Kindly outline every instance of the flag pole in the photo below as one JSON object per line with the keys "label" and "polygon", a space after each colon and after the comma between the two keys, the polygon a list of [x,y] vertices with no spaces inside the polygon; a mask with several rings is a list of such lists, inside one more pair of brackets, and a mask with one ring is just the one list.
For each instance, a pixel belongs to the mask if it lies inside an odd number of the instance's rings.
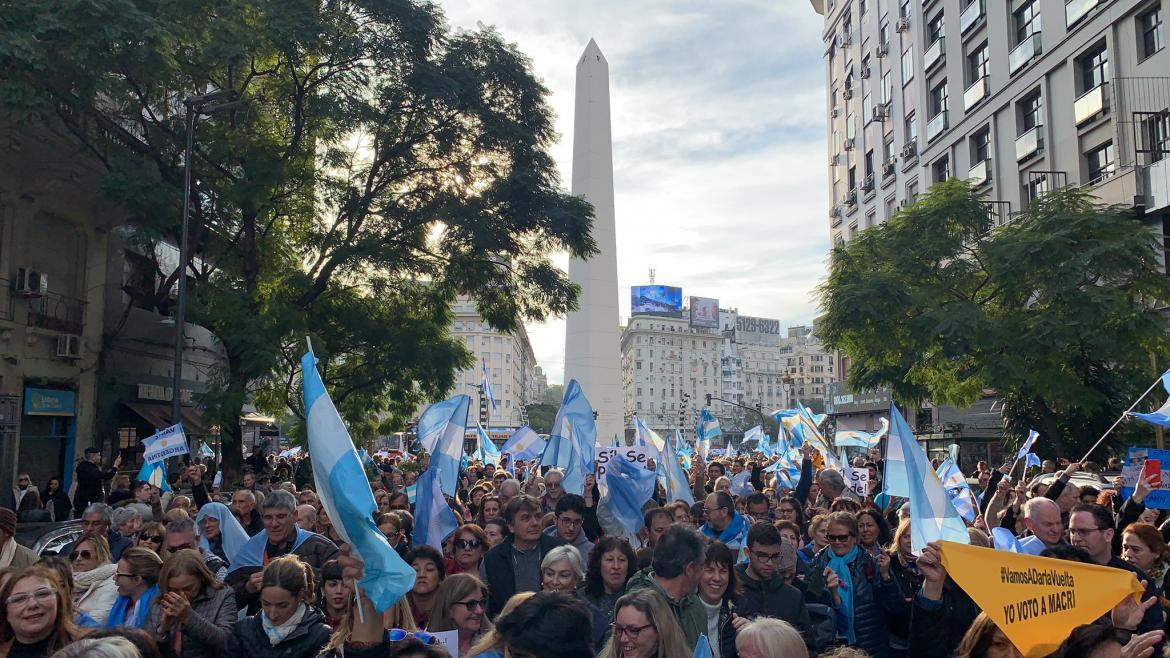
{"label": "flag pole", "polygon": [[1103,441],[1129,414],[1162,380],[1160,376],[1146,390],[1110,427],[1085,454],[1079,462],[1084,462],[1090,455]]}

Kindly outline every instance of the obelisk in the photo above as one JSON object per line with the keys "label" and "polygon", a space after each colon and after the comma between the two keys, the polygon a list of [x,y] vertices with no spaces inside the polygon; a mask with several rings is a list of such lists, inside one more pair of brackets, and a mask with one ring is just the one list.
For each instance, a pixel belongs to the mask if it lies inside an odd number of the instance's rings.
{"label": "obelisk", "polygon": [[569,313],[567,320],[565,355],[565,384],[576,378],[597,415],[597,441],[608,447],[614,435],[624,437],[624,407],[621,386],[620,342],[615,220],[608,64],[595,41],[591,39],[577,64],[576,75],[571,192],[593,204],[595,215],[591,232],[600,252],[587,260],[571,259],[569,266],[569,278],[581,288],[578,310]]}

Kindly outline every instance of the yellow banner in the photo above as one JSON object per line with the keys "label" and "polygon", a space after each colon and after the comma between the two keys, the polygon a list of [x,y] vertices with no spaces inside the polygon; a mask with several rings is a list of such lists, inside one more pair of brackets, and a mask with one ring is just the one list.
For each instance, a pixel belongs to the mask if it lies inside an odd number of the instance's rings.
{"label": "yellow banner", "polygon": [[1141,594],[1143,590],[1132,572],[1090,564],[1021,554],[943,541],[939,542],[943,564],[951,577],[995,623],[1025,658],[1037,658],[1051,653],[1066,639],[1075,627],[1092,622],[1108,612],[1126,596]]}

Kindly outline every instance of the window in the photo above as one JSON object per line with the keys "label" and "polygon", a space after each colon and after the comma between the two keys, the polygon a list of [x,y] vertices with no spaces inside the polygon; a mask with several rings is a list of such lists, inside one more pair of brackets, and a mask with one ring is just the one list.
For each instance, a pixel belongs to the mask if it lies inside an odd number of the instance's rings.
{"label": "window", "polygon": [[882,159],[883,163],[891,163],[893,159],[893,135],[887,135],[884,140],[882,151]]}
{"label": "window", "polygon": [[882,74],[881,83],[881,103],[884,105],[888,105],[892,99],[892,72],[888,70]]}
{"label": "window", "polygon": [[856,126],[855,117],[851,112],[846,119],[846,138],[851,140],[855,138],[856,134]]}
{"label": "window", "polygon": [[883,16],[880,23],[878,37],[880,46],[884,46],[888,50],[890,43],[890,26],[888,17]]}
{"label": "window", "polygon": [[897,211],[897,204],[895,196],[891,196],[885,199],[885,216],[887,220],[892,217]]}
{"label": "window", "polygon": [[859,10],[859,15],[864,15],[867,10],[867,4],[866,0],[859,0],[858,4]]}
{"label": "window", "polygon": [[1091,90],[1103,84],[1109,80],[1109,65],[1107,48],[1105,42],[1100,44],[1077,59],[1077,65],[1082,92]]}
{"label": "window", "polygon": [[871,210],[871,211],[867,213],[865,227],[871,227],[876,225],[876,212]]}
{"label": "window", "polygon": [[918,182],[916,178],[915,180],[909,181],[906,186],[906,197],[908,201],[912,203],[916,201],[918,196]]}
{"label": "window", "polygon": [[936,183],[946,181],[950,176],[949,156],[944,156],[932,163],[932,171],[933,181]]}
{"label": "window", "polygon": [[1086,159],[1088,167],[1089,184],[1096,183],[1112,176],[1115,170],[1114,153],[1114,149],[1112,141],[1108,141],[1100,146],[1086,153]]}
{"label": "window", "polygon": [[1160,5],[1155,5],[1153,8],[1137,17],[1137,22],[1139,33],[1139,40],[1142,58],[1146,58],[1161,50],[1163,45],[1161,10]]}
{"label": "window", "polygon": [[978,163],[990,160],[990,127],[985,127],[973,135],[970,140],[971,152],[971,163]]}
{"label": "window", "polygon": [[905,143],[916,143],[917,139],[917,126],[915,113],[911,112],[905,117]]}
{"label": "window", "polygon": [[943,80],[930,90],[929,105],[929,109],[932,117],[936,116],[946,111],[948,107],[948,101],[947,84],[946,80]]}
{"label": "window", "polygon": [[866,93],[863,98],[862,110],[863,122],[867,123],[872,120],[873,114],[873,105],[870,93]]}
{"label": "window", "polygon": [[1013,20],[1017,44],[1023,42],[1033,34],[1039,33],[1041,29],[1040,13],[1035,0],[1031,0],[1023,5],[1013,13]]}
{"label": "window", "polygon": [[857,188],[857,183],[856,166],[850,166],[848,169],[848,179],[847,177],[848,188],[847,189],[851,192]]}
{"label": "window", "polygon": [[1141,147],[1150,154],[1149,161],[1156,162],[1170,155],[1170,112],[1162,112],[1151,116],[1143,122],[1143,130],[1145,142]]}
{"label": "window", "polygon": [[966,62],[967,74],[967,86],[969,87],[979,80],[989,75],[989,63],[988,46],[987,42],[983,42],[968,54]]}
{"label": "window", "polygon": [[1021,125],[1020,135],[1042,124],[1042,100],[1039,90],[1019,101]]}
{"label": "window", "polygon": [[872,150],[866,150],[864,157],[864,170],[867,182],[871,184],[874,174],[874,154]]}
{"label": "window", "polygon": [[902,82],[904,86],[910,82],[914,76],[914,63],[913,46],[911,45],[902,53],[901,60],[901,64]]}
{"label": "window", "polygon": [[926,42],[932,44],[945,36],[944,24],[944,14],[941,12],[928,21],[926,28],[927,35]]}

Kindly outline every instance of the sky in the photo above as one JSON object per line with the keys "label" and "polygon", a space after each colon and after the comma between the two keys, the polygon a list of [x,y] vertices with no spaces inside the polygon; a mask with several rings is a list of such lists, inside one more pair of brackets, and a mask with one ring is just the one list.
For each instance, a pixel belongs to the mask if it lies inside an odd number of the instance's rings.
{"label": "sky", "polygon": [[[783,326],[811,323],[817,309],[813,291],[826,272],[828,252],[825,92],[820,19],[807,0],[593,0],[439,0],[453,30],[492,26],[531,59],[534,73],[547,86],[561,141],[551,150],[566,188],[571,177],[575,65],[590,38],[594,38],[609,62],[619,289],[622,324],[629,317],[629,286],[649,283],[649,268],[656,269],[656,284],[682,286],[683,294],[719,298],[721,308],[737,308],[741,314],[780,319]],[[564,318],[526,326],[539,364],[552,384],[562,382],[564,359]],[[567,255],[555,260],[567,270]]]}

